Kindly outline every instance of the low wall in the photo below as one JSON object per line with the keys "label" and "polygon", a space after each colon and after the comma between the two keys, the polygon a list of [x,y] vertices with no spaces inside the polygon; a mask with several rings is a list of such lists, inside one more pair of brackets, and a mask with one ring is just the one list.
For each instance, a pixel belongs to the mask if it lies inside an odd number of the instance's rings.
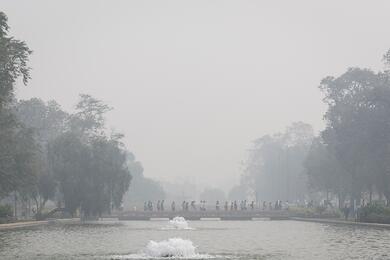
{"label": "low wall", "polygon": [[76,223],[81,221],[78,219],[73,219],[75,218],[71,219],[56,219],[50,220],[36,221],[32,221],[16,222],[12,223],[0,224],[0,231],[5,230],[16,229],[30,227],[45,225],[53,223]]}

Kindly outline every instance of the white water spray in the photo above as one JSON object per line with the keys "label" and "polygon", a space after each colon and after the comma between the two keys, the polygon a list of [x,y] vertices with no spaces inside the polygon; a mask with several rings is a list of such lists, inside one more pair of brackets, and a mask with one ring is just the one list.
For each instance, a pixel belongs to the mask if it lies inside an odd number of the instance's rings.
{"label": "white water spray", "polygon": [[197,256],[196,252],[196,248],[190,240],[186,240],[179,238],[169,238],[171,239],[160,241],[161,242],[150,241],[147,245],[144,251],[145,254],[151,257],[170,257],[191,258]]}
{"label": "white water spray", "polygon": [[118,256],[113,256],[112,260],[113,259],[161,259],[165,258],[174,259],[211,259],[217,257],[206,254],[200,254],[196,252],[197,250],[192,241],[179,238],[169,238],[171,239],[163,240],[158,242],[154,241],[150,241],[142,251],[138,254],[134,254]]}
{"label": "white water spray", "polygon": [[190,228],[188,223],[185,219],[184,217],[180,217],[178,216],[169,221],[170,227],[174,228],[175,229],[193,229],[191,228]]}

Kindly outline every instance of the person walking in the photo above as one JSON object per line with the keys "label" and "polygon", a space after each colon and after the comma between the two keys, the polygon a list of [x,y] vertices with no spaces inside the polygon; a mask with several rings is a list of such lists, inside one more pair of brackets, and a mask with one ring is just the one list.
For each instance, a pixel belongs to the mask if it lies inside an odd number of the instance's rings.
{"label": "person walking", "polygon": [[196,211],[195,201],[193,201],[195,200],[191,201],[191,209],[195,211]]}
{"label": "person walking", "polygon": [[171,206],[171,210],[174,211],[175,211],[175,201],[172,201]]}
{"label": "person walking", "polygon": [[343,213],[344,213],[345,220],[348,220],[349,215],[350,211],[350,209],[348,205],[346,203],[343,209]]}
{"label": "person walking", "polygon": [[289,210],[289,202],[290,201],[286,200],[285,205],[285,209],[288,210]]}

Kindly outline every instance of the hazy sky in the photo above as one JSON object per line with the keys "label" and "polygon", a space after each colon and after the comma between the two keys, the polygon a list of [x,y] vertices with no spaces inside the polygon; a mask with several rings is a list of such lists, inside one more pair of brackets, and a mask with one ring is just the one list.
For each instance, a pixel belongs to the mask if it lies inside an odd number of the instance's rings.
{"label": "hazy sky", "polygon": [[382,70],[381,57],[390,46],[390,1],[225,1],[64,1],[0,0],[0,9],[8,15],[12,35],[26,41],[34,52],[31,59],[32,79],[27,87],[18,87],[19,98],[40,97],[45,100],[55,99],[67,110],[72,109],[79,93],[87,93],[105,101],[116,109],[108,115],[109,124],[126,135],[126,145],[144,165],[145,175],[167,180],[188,179],[227,189],[239,180],[241,162],[245,157],[252,140],[265,134],[282,130],[291,122],[300,120],[312,124],[317,132],[323,127],[322,116],[325,110],[317,85],[325,75],[338,75],[353,65]]}

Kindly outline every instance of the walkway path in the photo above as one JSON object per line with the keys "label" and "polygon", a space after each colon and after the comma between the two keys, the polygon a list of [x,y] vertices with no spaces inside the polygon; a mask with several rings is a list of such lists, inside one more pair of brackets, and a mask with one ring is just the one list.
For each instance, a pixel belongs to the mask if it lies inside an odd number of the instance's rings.
{"label": "walkway path", "polygon": [[121,213],[117,216],[119,220],[146,220],[160,218],[167,218],[172,219],[177,216],[181,216],[188,220],[198,220],[206,218],[218,218],[222,220],[251,220],[254,218],[259,218],[282,219],[288,219],[289,215],[289,212],[285,210],[254,210],[236,211],[214,210],[208,210],[206,211],[129,211]]}

